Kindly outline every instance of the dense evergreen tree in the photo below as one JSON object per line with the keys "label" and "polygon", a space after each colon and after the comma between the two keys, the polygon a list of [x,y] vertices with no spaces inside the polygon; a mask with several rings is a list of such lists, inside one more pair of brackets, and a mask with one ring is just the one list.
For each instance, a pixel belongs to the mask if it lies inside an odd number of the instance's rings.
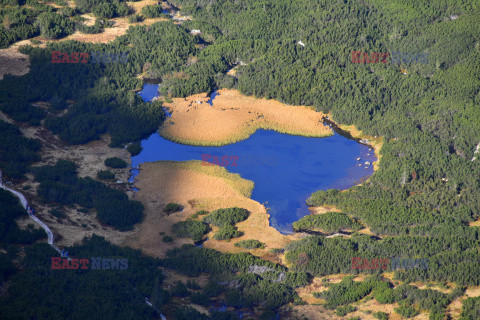
{"label": "dense evergreen tree", "polygon": [[[32,227],[27,230],[20,229],[15,220],[15,219],[27,216],[27,212],[21,206],[19,201],[16,197],[6,190],[0,189],[0,247],[3,243],[26,244],[31,244],[39,239],[46,238],[46,234],[43,229],[33,228],[33,222]],[[10,269],[10,264],[3,259],[4,267],[7,273]]]}
{"label": "dense evergreen tree", "polygon": [[23,136],[19,128],[15,125],[0,120],[0,168],[4,176],[14,178],[21,178],[28,170],[28,166],[35,162],[40,160],[40,156],[38,154],[41,148],[41,144],[39,140],[27,138]]}
{"label": "dense evergreen tree", "polygon": [[476,297],[477,298],[467,298],[463,303],[461,316],[460,320],[471,320],[478,319],[480,316],[480,298]]}
{"label": "dense evergreen tree", "polygon": [[[153,309],[145,304],[145,297],[149,297],[153,290],[155,283],[161,283],[164,277],[158,268],[159,263],[158,259],[144,256],[138,251],[127,248],[121,248],[111,245],[102,238],[94,235],[92,238],[84,240],[84,244],[66,248],[71,257],[90,259],[94,257],[127,259],[129,268],[122,270],[96,270],[92,269],[56,270],[51,269],[51,257],[57,256],[57,252],[46,244],[38,244],[26,249],[26,256],[20,261],[25,269],[13,276],[12,283],[8,289],[8,294],[0,297],[0,313],[3,319],[23,319],[39,317],[53,319],[153,319]],[[163,290],[159,290],[157,296],[157,308],[161,309],[169,295]]]}
{"label": "dense evergreen tree", "polygon": [[208,225],[205,224],[199,221],[193,220],[188,220],[186,221],[181,221],[176,223],[172,225],[172,230],[177,236],[182,237],[187,237],[197,241],[201,240],[204,234],[208,233],[209,229]]}
{"label": "dense evergreen tree", "polygon": [[108,187],[104,184],[89,178],[78,178],[76,165],[70,161],[60,160],[53,166],[49,166],[37,167],[33,169],[36,180],[40,182],[38,193],[47,203],[57,202],[65,205],[75,203],[87,208],[95,208],[97,212],[97,216],[100,221],[124,231],[132,229],[133,225],[141,221],[143,217],[143,206],[140,202],[129,200],[126,194],[122,192]]}
{"label": "dense evergreen tree", "polygon": [[249,215],[249,211],[245,209],[236,207],[220,209],[214,211],[205,217],[203,221],[210,224],[221,227],[232,226],[239,222],[241,222],[247,219]]}
{"label": "dense evergreen tree", "polygon": [[298,221],[293,223],[293,228],[298,231],[303,230],[311,230],[309,231],[319,230],[325,232],[334,232],[347,229],[352,230],[358,230],[362,228],[361,224],[344,214],[336,212],[326,212],[328,213],[308,215],[304,217]]}
{"label": "dense evergreen tree", "polygon": [[[452,281],[462,284],[479,284],[479,229],[466,224],[480,218],[480,159],[472,161],[476,147],[480,141],[479,122],[480,53],[477,46],[480,38],[479,7],[475,1],[441,1],[407,2],[400,0],[295,1],[251,0],[226,1],[174,0],[183,13],[192,15],[194,20],[178,25],[168,22],[130,28],[125,35],[108,44],[88,44],[70,41],[48,44],[46,48],[23,47],[21,51],[30,55],[30,73],[20,77],[6,75],[0,84],[0,108],[16,120],[38,125],[45,114],[33,105],[36,101],[51,102],[51,112],[44,125],[70,144],[87,143],[105,133],[111,134],[113,147],[137,142],[155,132],[165,118],[161,102],[145,103],[132,91],[141,88],[140,74],[161,80],[160,91],[166,97],[182,97],[223,87],[235,87],[245,94],[276,99],[289,104],[304,104],[329,113],[337,122],[355,125],[367,134],[384,137],[381,165],[368,182],[343,192],[338,190],[318,191],[308,201],[309,205],[333,204],[349,215],[348,221],[340,215],[329,221],[313,221],[321,218],[307,218],[297,224],[332,229],[365,225],[383,240],[355,234],[349,239],[330,239],[311,237],[289,245],[286,255],[294,270],[316,276],[351,271],[351,258],[428,258],[428,269],[395,270],[402,281]],[[62,165],[53,170],[33,171],[43,177],[38,191],[46,200],[79,204],[96,210],[103,221],[126,229],[141,218],[140,205],[90,179],[79,179],[70,165]],[[41,34],[48,38],[62,37],[75,31],[73,14],[36,1],[2,0],[1,5],[0,47]],[[39,142],[23,137],[17,127],[0,122],[0,169],[10,177],[20,178],[38,158]],[[187,247],[173,254],[163,263],[194,275],[204,271],[245,271],[252,263],[261,264],[248,255],[229,258]],[[65,52],[131,52],[126,63],[51,64],[51,52],[55,50]],[[428,54],[427,63],[412,62],[359,64],[350,62],[352,51],[391,53],[397,51]],[[90,12],[105,17],[127,15],[129,10],[124,1],[108,0],[77,0],[76,6],[80,13]],[[245,276],[240,280],[280,293],[282,297],[271,294],[279,302],[292,301],[291,291],[268,280]],[[245,285],[243,295],[228,293],[231,303],[255,304],[265,297],[263,292],[250,292]],[[397,301],[396,290],[378,284],[372,291],[378,301]],[[440,301],[430,308],[432,317],[439,318],[446,299],[430,294]],[[463,317],[475,318],[475,301],[467,300]],[[86,32],[98,32],[109,23],[99,23],[89,28],[78,24],[77,28]],[[222,218],[211,222],[229,226],[237,222]],[[225,74],[233,66],[238,66],[235,78]],[[99,201],[93,193],[114,199],[110,202]],[[160,6],[148,8],[157,16]],[[189,34],[191,29],[200,29],[200,35]],[[68,111],[60,117],[57,112],[64,109]]]}

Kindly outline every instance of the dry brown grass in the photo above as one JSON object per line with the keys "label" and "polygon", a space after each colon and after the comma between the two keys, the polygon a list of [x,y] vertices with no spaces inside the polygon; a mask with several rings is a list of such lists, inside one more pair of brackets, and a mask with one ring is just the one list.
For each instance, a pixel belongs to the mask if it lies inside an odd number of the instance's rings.
{"label": "dry brown grass", "polygon": [[127,6],[128,5],[133,8],[136,14],[142,13],[141,12],[142,8],[148,5],[154,5],[158,3],[160,1],[156,0],[141,0],[143,1],[133,2],[127,2]]}
{"label": "dry brown grass", "polygon": [[460,319],[460,316],[462,309],[463,302],[464,298],[460,297],[458,297],[450,303],[451,304],[447,306],[447,312],[451,317],[451,319]]}
{"label": "dry brown grass", "polygon": [[[128,17],[121,17],[119,18],[115,18],[108,20],[114,22],[113,26],[109,28],[105,28],[103,32],[98,34],[85,34],[78,32],[78,31],[64,38],[56,40],[46,40],[39,37],[37,40],[41,40],[43,42],[57,42],[69,40],[74,40],[82,42],[99,43],[107,43],[113,41],[119,36],[124,35],[130,26],[135,25],[149,25],[161,21],[169,21],[165,18],[148,18],[141,22],[137,23],[128,23]],[[143,0],[136,2],[127,2],[127,5],[133,8],[136,14],[141,13],[142,8],[148,5],[158,4],[158,1],[152,0]],[[81,16],[87,19],[83,22],[91,27],[95,22],[95,17],[91,14],[85,14]],[[72,6],[71,2],[69,6]]]}
{"label": "dry brown grass", "polygon": [[[328,290],[328,287],[324,286],[324,282],[321,281],[324,279],[330,279],[327,277],[317,277],[312,280],[312,281],[308,286],[297,288],[296,291],[299,296],[301,299],[309,304],[314,304],[325,303],[324,299],[320,299],[313,296],[313,293],[318,292],[322,292]],[[331,281],[330,283],[337,283],[332,281]],[[339,282],[342,280],[338,281]]]}
{"label": "dry brown grass", "polygon": [[[396,320],[405,319],[398,314],[394,312],[394,308],[398,307],[398,303],[392,304],[382,304],[378,303],[375,299],[373,299],[366,301],[363,299],[360,301],[351,305],[355,306],[358,310],[355,312],[347,314],[350,317],[354,316],[358,316],[362,319],[369,320],[375,320],[376,318],[371,314],[366,314],[362,311],[370,310],[372,313],[381,311],[389,314],[389,320]],[[424,319],[426,318],[419,318],[415,317],[414,319]],[[428,319],[428,314],[426,319]]]}
{"label": "dry brown grass", "polygon": [[[363,311],[372,311],[372,313],[380,311],[388,313],[390,315],[389,319],[399,320],[404,318],[394,312],[394,308],[398,307],[398,304],[380,304],[373,299],[369,300],[362,299],[361,301],[351,304],[351,305],[356,307],[358,310],[349,314],[345,317],[338,316],[335,314],[335,310],[327,310],[321,305],[316,304],[323,301],[319,299],[314,298],[310,301],[315,304],[311,305],[295,306],[292,309],[292,315],[287,319],[304,319],[305,317],[310,320],[325,319],[343,320],[357,316],[364,320],[375,320],[376,318],[371,314],[367,314]],[[424,313],[412,319],[417,319],[428,320],[428,313]],[[325,290],[323,286],[317,292]]]}
{"label": "dry brown grass", "polygon": [[166,107],[172,112],[172,117],[159,130],[160,134],[169,140],[194,145],[222,145],[232,143],[246,139],[258,129],[269,129],[288,134],[316,137],[328,136],[332,134],[331,129],[322,124],[323,114],[305,106],[290,106],[274,100],[260,99],[254,97],[242,95],[238,90],[221,89],[213,102],[213,107],[206,103],[209,99],[206,93],[194,95],[186,98],[174,98],[172,103],[165,103]]}
{"label": "dry brown grass", "polygon": [[[17,186],[18,190],[28,186],[28,190],[21,190],[36,210],[38,217],[47,224],[54,234],[55,244],[61,247],[81,243],[84,237],[94,234],[103,236],[113,243],[123,247],[127,235],[132,232],[121,232],[103,225],[98,221],[94,209],[87,213],[81,212],[79,206],[63,208],[67,217],[60,220],[49,213],[53,206],[41,203],[37,195],[38,183],[33,181],[33,176],[29,174],[28,179]],[[96,178],[97,170],[106,169],[103,162],[106,158],[117,156],[130,163],[129,153],[123,149],[112,149],[108,147],[110,140],[108,136],[102,136],[101,140],[92,142],[79,147],[68,146],[48,131],[39,127],[28,127],[22,124],[18,124],[25,136],[38,139],[42,142],[43,146],[41,153],[42,160],[34,165],[54,165],[60,159],[70,160],[77,164],[79,176]],[[117,178],[125,182],[129,175],[129,168],[113,170]],[[108,183],[113,187],[125,191],[131,195],[128,186],[124,183],[118,184],[113,181]],[[18,224],[23,227],[32,222],[28,219],[19,219]]]}
{"label": "dry brown grass", "polygon": [[[213,239],[215,230],[208,235],[209,239],[203,245],[223,252],[236,252],[247,251],[255,255],[274,261],[280,262],[279,257],[271,255],[268,251],[273,248],[282,248],[292,241],[300,238],[300,235],[283,235],[270,225],[268,220],[269,216],[265,210],[264,206],[253,200],[242,197],[237,197],[233,198],[219,199],[210,200],[208,209],[213,210],[220,208],[231,207],[235,206],[244,208],[250,211],[250,215],[248,219],[237,224],[238,230],[243,232],[244,236],[227,241],[220,241]],[[258,240],[265,244],[265,249],[257,249],[251,250],[235,247],[234,243],[240,241],[251,239]]]}
{"label": "dry brown grass", "polygon": [[3,80],[4,75],[9,74],[16,76],[26,75],[30,70],[29,67],[30,65],[29,56],[23,54],[19,52],[19,45],[13,45],[5,49],[0,49],[0,80]]}
{"label": "dry brown grass", "polygon": [[[269,253],[267,249],[280,248],[299,236],[285,236],[269,225],[268,215],[264,207],[257,202],[244,196],[245,187],[250,185],[248,181],[241,178],[236,174],[228,173],[223,167],[213,171],[210,166],[201,166],[199,161],[180,162],[166,161],[142,164],[140,173],[136,178],[136,186],[141,190],[136,193],[135,199],[140,200],[145,206],[146,219],[136,229],[135,235],[129,237],[128,242],[131,246],[141,249],[146,253],[162,257],[166,250],[193,241],[186,239],[175,239],[173,243],[166,244],[162,242],[159,232],[170,234],[172,224],[178,221],[185,220],[198,210],[207,210],[212,211],[219,208],[238,206],[249,210],[251,214],[247,220],[237,224],[238,230],[243,231],[245,235],[229,242],[210,239],[203,243],[205,247],[214,248],[224,252],[238,252],[247,250],[233,246],[235,242],[246,239],[255,239],[265,243],[267,248],[251,250],[253,254],[272,260],[278,261],[278,257]],[[170,202],[180,203],[184,206],[184,211],[167,216],[161,212],[165,205]]]}
{"label": "dry brown grass", "polygon": [[471,222],[470,221],[469,226],[476,227],[480,227],[480,220],[476,220],[478,221]]}
{"label": "dry brown grass", "polygon": [[[320,299],[313,296],[313,293],[327,291],[329,288],[327,284],[340,283],[343,279],[350,275],[344,274],[333,274],[335,275],[330,275],[322,277],[315,277],[309,285],[304,287],[297,288],[296,291],[303,301],[308,302],[306,303],[312,304],[325,303],[324,299]],[[364,275],[360,275],[356,277],[355,276],[354,281],[363,281],[366,276]]]}
{"label": "dry brown grass", "polygon": [[229,172],[226,168],[220,166],[210,165],[204,165],[204,162],[197,160],[193,160],[191,161],[185,161],[181,162],[173,161],[162,161],[162,167],[166,167],[172,169],[187,169],[206,174],[210,176],[222,178],[225,182],[231,186],[234,190],[238,192],[238,195],[246,197],[250,197],[254,187],[254,182],[244,179],[238,174]]}
{"label": "dry brown grass", "polygon": [[89,13],[81,15],[85,20],[83,21],[83,25],[84,24],[88,26],[93,26],[95,23],[96,18],[95,17],[93,14]]}
{"label": "dry brown grass", "polygon": [[[348,275],[344,274],[338,274],[322,277],[314,278],[308,286],[296,289],[299,296],[310,305],[306,306],[297,306],[293,308],[293,313],[291,319],[303,319],[300,314],[304,314],[309,319],[346,319],[342,317],[335,316],[334,310],[327,310],[316,304],[322,304],[326,301],[314,297],[313,292],[322,292],[329,289],[322,280],[327,279],[329,283],[339,283]],[[365,311],[377,312],[379,311],[388,313],[390,315],[389,319],[393,319],[398,320],[403,319],[400,315],[395,313],[394,308],[398,307],[398,303],[392,304],[380,304],[374,299],[370,299],[367,297],[357,302],[351,303],[359,310],[348,314],[347,318],[351,317],[358,316],[362,319],[374,320],[373,314],[366,314]],[[453,319],[458,319],[459,311],[461,308],[461,302],[456,301],[451,306]],[[428,320],[429,316],[429,311],[423,311],[418,315],[412,319]],[[359,275],[354,278],[354,281],[364,281],[367,275]],[[421,283],[417,285],[423,289],[427,287]],[[393,273],[383,275],[387,277],[393,277]],[[445,290],[438,290],[443,292]]]}
{"label": "dry brown grass", "polygon": [[362,229],[356,232],[363,234],[372,236],[376,236],[375,235],[370,229],[371,228],[366,228]]}
{"label": "dry brown grass", "polygon": [[[97,43],[106,43],[110,42],[114,40],[118,37],[125,34],[128,29],[131,25],[150,25],[157,22],[162,21],[169,21],[165,18],[154,18],[146,19],[142,22],[130,24],[127,20],[127,18],[115,18],[109,20],[114,22],[113,26],[109,28],[105,28],[103,32],[96,34],[84,34],[78,31],[68,36],[61,39],[55,40],[49,40],[55,42],[59,42],[63,41],[74,40],[82,42]],[[89,19],[87,23],[93,23]],[[41,38],[38,40],[46,40]]]}
{"label": "dry brown grass", "polygon": [[328,205],[322,205],[324,206],[309,207],[310,214],[321,214],[329,212],[340,212],[342,211],[334,206]]}
{"label": "dry brown grass", "polygon": [[[241,191],[233,185],[226,182],[228,176],[217,177],[214,171],[204,171],[203,173],[201,168],[212,168],[208,166],[201,166],[200,161],[186,162],[164,161],[156,162],[141,164],[141,172],[136,178],[136,186],[140,189],[139,196],[148,192],[150,196],[155,196],[155,199],[162,202],[181,202],[188,206],[188,200],[208,198],[229,198],[241,195]],[[239,176],[231,173],[233,179]],[[199,168],[192,168],[197,164]]]}
{"label": "dry brown grass", "polygon": [[345,317],[336,316],[334,310],[326,310],[323,306],[319,305],[302,305],[300,306],[294,306],[289,316],[285,317],[285,319],[292,320],[304,320],[305,318],[309,320],[331,320],[329,319],[336,320],[344,320]]}
{"label": "dry brown grass", "polygon": [[467,288],[467,290],[465,292],[465,297],[479,297],[480,295],[480,286],[474,286]]}
{"label": "dry brown grass", "polygon": [[4,113],[1,110],[0,112],[0,120],[5,121],[3,122],[13,123],[15,122]]}
{"label": "dry brown grass", "polygon": [[[346,317],[341,317],[336,315],[334,310],[327,310],[321,305],[315,304],[311,305],[293,306],[291,315],[285,319],[304,319],[305,317],[310,320],[328,319],[343,320],[357,316],[364,320],[377,320],[372,314],[381,311],[389,314],[389,320],[401,320],[405,319],[393,310],[398,307],[398,303],[392,304],[380,304],[375,299],[367,300],[363,300],[352,304],[354,306],[359,310],[348,314]],[[429,320],[429,311],[423,311],[415,317],[410,318],[416,320]],[[365,313],[365,311],[370,311],[370,314]],[[458,319],[458,317],[453,317],[453,319]]]}
{"label": "dry brown grass", "polygon": [[447,308],[447,311],[449,315],[450,315],[452,319],[459,319],[462,310],[463,302],[466,299],[470,297],[476,297],[480,296],[480,286],[473,286],[468,288],[467,288],[464,295],[455,299]]}
{"label": "dry brown grass", "polygon": [[235,67],[231,69],[227,72],[227,75],[229,75],[233,77],[237,77],[236,73],[237,71],[237,67]]}
{"label": "dry brown grass", "polygon": [[[47,42],[58,42],[70,40],[74,40],[82,42],[99,43],[107,43],[113,41],[119,36],[124,35],[130,26],[141,25],[149,25],[161,21],[169,21],[169,19],[163,18],[146,18],[144,21],[136,23],[128,23],[128,17],[120,17],[108,20],[114,22],[113,26],[109,28],[105,28],[104,31],[98,34],[84,34],[78,31],[64,38],[51,40],[42,38],[41,36],[27,40],[23,40],[13,44],[9,48],[0,50],[0,81],[5,73],[10,73],[16,75],[22,75],[29,72],[29,62],[25,67],[25,63],[19,58],[24,58],[25,56],[18,57],[18,55],[13,55],[13,62],[20,60],[20,63],[10,63],[11,59],[7,57],[12,54],[8,52],[4,53],[1,52],[15,47],[14,52],[17,51],[19,46],[27,44],[39,47],[45,47]],[[143,0],[136,2],[127,2],[127,4],[133,8],[136,14],[141,12],[142,7],[159,3],[154,0]],[[89,26],[93,25],[95,22],[95,18],[92,14],[88,13],[80,16],[86,19],[83,23]],[[74,1],[68,1],[68,6],[74,8],[75,6]],[[40,44],[32,44],[30,40],[34,39],[40,41]],[[51,3],[46,3],[54,7],[58,7],[58,5]],[[3,70],[8,68],[9,72]]]}
{"label": "dry brown grass", "polygon": [[[140,172],[136,179],[136,186],[140,189],[135,195],[135,199],[141,201],[145,207],[145,220],[135,228],[136,233],[126,241],[133,247],[140,249],[145,253],[162,258],[168,249],[180,246],[186,243],[194,243],[189,239],[176,239],[171,243],[163,243],[161,232],[171,235],[171,228],[174,223],[186,219],[196,212],[197,208],[192,205],[192,200],[210,195],[214,197],[237,197],[239,192],[229,185],[225,181],[191,169],[179,167],[175,168],[172,162],[155,162],[143,164]],[[179,203],[184,206],[184,210],[167,216],[163,211],[165,205],[171,202]]]}
{"label": "dry brown grass", "polygon": [[[90,236],[94,233],[105,237],[114,244],[123,245],[127,233],[121,232],[98,223],[94,209],[88,213],[80,212],[78,206],[65,208],[66,219],[58,219],[50,214],[51,205],[45,205],[39,201],[37,194],[39,183],[33,181],[33,176],[29,173],[25,181],[15,186],[15,188],[22,191],[35,209],[39,218],[47,224],[54,234],[55,244],[61,247],[74,245],[81,242],[85,236]],[[105,169],[104,160],[109,157],[118,157],[130,163],[129,153],[123,149],[115,149],[109,148],[110,138],[105,135],[99,140],[77,147],[68,146],[55,135],[41,127],[30,127],[22,123],[16,123],[26,137],[38,139],[42,142],[41,161],[33,166],[53,165],[60,159],[70,160],[77,164],[79,176],[96,178],[97,170]],[[129,168],[113,170],[119,179],[125,182],[129,175]],[[118,184],[112,181],[110,185],[130,193],[126,184]],[[16,220],[22,228],[32,223],[29,218]],[[1,114],[8,121],[14,123],[8,116]],[[29,190],[21,190],[25,187],[29,187]]]}
{"label": "dry brown grass", "polygon": [[433,286],[427,286],[427,283],[421,282],[413,282],[408,284],[411,285],[423,290],[427,289],[434,290],[447,294],[451,293],[454,289],[457,286],[453,283],[447,283],[447,284],[449,288],[448,289],[443,287],[438,286],[434,284]]}

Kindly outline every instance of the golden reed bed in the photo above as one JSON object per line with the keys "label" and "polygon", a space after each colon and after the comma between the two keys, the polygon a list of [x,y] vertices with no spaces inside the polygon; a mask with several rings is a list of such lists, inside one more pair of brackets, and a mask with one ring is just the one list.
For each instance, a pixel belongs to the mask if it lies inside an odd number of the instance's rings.
{"label": "golden reed bed", "polygon": [[218,95],[213,102],[213,106],[207,103],[209,99],[206,93],[190,96],[186,98],[174,98],[172,103],[165,103],[165,105],[172,114],[171,118],[160,128],[159,133],[167,139],[180,143],[193,145],[218,146],[233,143],[246,139],[258,129],[269,129],[292,135],[298,135],[310,137],[323,137],[333,135],[332,129],[322,124],[322,119],[325,115],[308,107],[287,105],[275,100],[260,99],[243,95],[237,90],[222,89],[218,91]]}
{"label": "golden reed bed", "polygon": [[[268,258],[269,254],[268,249],[275,248],[281,248],[299,236],[283,235],[274,228],[269,225],[269,216],[264,206],[248,197],[254,184],[242,178],[237,174],[229,173],[225,168],[219,167],[202,166],[201,161],[193,160],[184,162],[168,161],[161,161],[142,164],[140,173],[136,178],[136,185],[139,189],[136,198],[144,203],[146,217],[142,223],[136,227],[135,235],[130,238],[129,245],[141,249],[146,253],[161,257],[167,249],[193,241],[185,239],[177,239],[172,243],[163,243],[160,232],[171,233],[171,224],[186,219],[199,210],[205,210],[212,211],[216,209],[236,206],[244,208],[250,211],[250,217],[245,221],[237,224],[238,229],[246,234],[240,238],[234,239],[230,242],[213,240],[213,233],[208,235],[209,240],[204,243],[205,247],[215,248],[224,252],[237,252],[246,250],[235,247],[234,243],[241,240],[254,239],[264,242],[268,246],[264,249],[251,250],[254,254]],[[175,202],[181,204],[186,208],[181,212],[172,214],[168,216],[162,214],[162,210],[168,202]],[[198,219],[202,219],[201,215]]]}

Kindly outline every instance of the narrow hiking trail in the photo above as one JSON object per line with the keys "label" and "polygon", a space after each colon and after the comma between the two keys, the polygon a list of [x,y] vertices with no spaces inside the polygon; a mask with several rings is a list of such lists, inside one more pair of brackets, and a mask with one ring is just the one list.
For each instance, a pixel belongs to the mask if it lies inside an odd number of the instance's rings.
{"label": "narrow hiking trail", "polygon": [[10,192],[16,196],[20,201],[22,206],[25,210],[27,210],[29,217],[34,221],[47,233],[48,239],[47,241],[49,245],[53,247],[57,252],[61,253],[61,250],[53,244],[54,240],[53,234],[52,232],[47,225],[38,218],[29,212],[28,207],[29,207],[28,202],[25,196],[21,193],[6,186],[2,179],[2,173],[0,169],[0,188]]}
{"label": "narrow hiking trail", "polygon": [[[61,250],[53,244],[54,240],[54,237],[52,232],[47,225],[34,215],[29,213],[28,206],[29,208],[28,202],[25,196],[21,193],[6,186],[2,178],[2,173],[0,169],[0,188],[10,192],[16,196],[20,201],[23,208],[27,211],[30,218],[34,221],[47,233],[48,239],[47,241],[50,246],[63,256],[62,250]],[[153,305],[148,298],[144,297],[144,301],[147,305],[151,307],[160,313],[161,320],[165,319],[166,320],[165,316],[156,308]],[[69,257],[68,260],[72,260]]]}

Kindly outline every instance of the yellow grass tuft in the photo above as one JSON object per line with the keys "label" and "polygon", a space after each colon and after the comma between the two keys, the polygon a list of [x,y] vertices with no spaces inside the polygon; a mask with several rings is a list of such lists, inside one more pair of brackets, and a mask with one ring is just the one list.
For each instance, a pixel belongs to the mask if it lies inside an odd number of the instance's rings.
{"label": "yellow grass tuft", "polygon": [[246,139],[258,129],[272,130],[286,134],[310,137],[325,137],[333,134],[332,130],[322,123],[323,113],[317,112],[310,107],[300,106],[290,106],[274,100],[261,99],[243,95],[237,90],[221,89],[212,106],[206,103],[209,99],[206,93],[194,95],[184,98],[173,98],[171,103],[164,103],[172,114],[171,118],[160,128],[159,133],[167,139],[178,143],[191,145],[216,146],[231,144]]}
{"label": "yellow grass tuft", "polygon": [[254,188],[254,182],[249,180],[243,179],[239,174],[228,172],[226,168],[220,166],[214,165],[201,165],[205,162],[198,160],[192,160],[188,161],[159,161],[155,163],[161,163],[165,167],[172,169],[186,169],[191,170],[209,175],[209,176],[221,178],[229,185],[238,192],[238,194],[244,197],[250,198],[251,195]]}

